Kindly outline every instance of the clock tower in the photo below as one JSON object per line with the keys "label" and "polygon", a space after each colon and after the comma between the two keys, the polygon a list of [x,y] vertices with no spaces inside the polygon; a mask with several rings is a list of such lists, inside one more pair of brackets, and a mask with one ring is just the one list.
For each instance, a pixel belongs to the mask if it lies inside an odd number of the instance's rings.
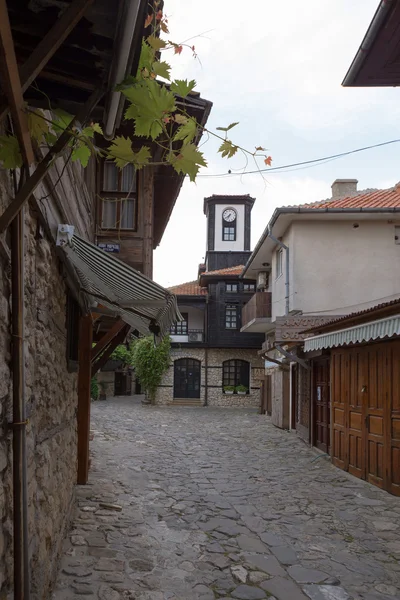
{"label": "clock tower", "polygon": [[250,255],[251,212],[255,199],[247,195],[214,195],[204,199],[204,212],[207,218],[206,268],[208,271],[226,268],[246,263]]}

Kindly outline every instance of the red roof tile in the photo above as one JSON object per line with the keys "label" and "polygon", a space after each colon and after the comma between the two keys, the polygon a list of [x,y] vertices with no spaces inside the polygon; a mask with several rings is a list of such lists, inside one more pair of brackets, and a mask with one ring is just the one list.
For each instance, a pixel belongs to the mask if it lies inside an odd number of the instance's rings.
{"label": "red roof tile", "polygon": [[345,208],[349,209],[372,208],[400,208],[400,183],[393,187],[385,190],[370,190],[362,191],[352,196],[333,200],[331,199],[321,201],[313,203],[305,204],[300,205],[300,208],[322,209],[327,208]]}
{"label": "red roof tile", "polygon": [[176,295],[207,295],[207,288],[199,286],[198,281],[192,281],[167,288],[169,289],[167,290]]}
{"label": "red roof tile", "polygon": [[243,271],[244,267],[244,265],[237,265],[239,266],[235,266],[227,268],[211,271],[207,271],[202,274],[202,276],[213,275],[241,275]]}

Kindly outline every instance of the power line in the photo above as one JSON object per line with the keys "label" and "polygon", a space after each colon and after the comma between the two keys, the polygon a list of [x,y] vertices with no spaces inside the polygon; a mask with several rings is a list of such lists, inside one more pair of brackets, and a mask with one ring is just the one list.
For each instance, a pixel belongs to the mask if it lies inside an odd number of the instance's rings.
{"label": "power line", "polygon": [[240,176],[252,174],[257,174],[265,172],[269,173],[278,171],[282,173],[284,169],[299,170],[301,169],[291,169],[294,167],[301,167],[307,165],[311,165],[326,162],[344,157],[353,154],[376,148],[400,142],[400,138],[360,148],[345,152],[310,160],[274,167],[249,171],[234,172],[230,171],[226,173],[212,174],[200,174],[196,177],[225,177]]}

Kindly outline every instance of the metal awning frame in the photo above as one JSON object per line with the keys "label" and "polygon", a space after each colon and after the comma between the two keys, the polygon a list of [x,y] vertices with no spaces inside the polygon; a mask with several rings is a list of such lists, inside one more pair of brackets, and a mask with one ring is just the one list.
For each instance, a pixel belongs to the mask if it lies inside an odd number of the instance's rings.
{"label": "metal awning frame", "polygon": [[308,338],[304,343],[304,351],[308,352],[316,350],[327,349],[352,344],[366,343],[380,339],[389,339],[395,336],[400,336],[400,315],[393,316],[376,320],[324,334]]}

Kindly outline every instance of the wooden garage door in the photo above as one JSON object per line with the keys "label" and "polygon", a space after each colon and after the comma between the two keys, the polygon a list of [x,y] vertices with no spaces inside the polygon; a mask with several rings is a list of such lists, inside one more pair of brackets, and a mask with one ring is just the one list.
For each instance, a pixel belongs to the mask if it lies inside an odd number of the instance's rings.
{"label": "wooden garage door", "polygon": [[332,352],[331,374],[332,382],[332,461],[338,466],[358,477],[366,480],[399,496],[400,493],[400,342],[396,341],[350,349],[339,349]]}

